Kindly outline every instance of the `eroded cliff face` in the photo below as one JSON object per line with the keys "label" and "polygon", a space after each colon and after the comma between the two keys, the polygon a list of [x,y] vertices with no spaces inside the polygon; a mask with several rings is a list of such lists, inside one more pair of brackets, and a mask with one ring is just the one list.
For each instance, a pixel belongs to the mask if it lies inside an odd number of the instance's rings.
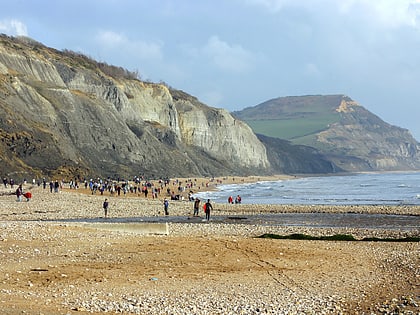
{"label": "eroded cliff face", "polygon": [[235,164],[239,161],[248,167],[266,168],[270,165],[267,160],[265,147],[257,138],[249,126],[241,121],[234,118],[225,109],[216,109],[207,107],[201,104],[197,107],[197,101],[190,97],[179,91],[172,91],[175,101],[175,105],[179,114],[179,122],[181,137],[187,145],[194,146],[201,148],[206,148],[210,151],[212,156],[220,160],[224,160],[227,156]]}
{"label": "eroded cliff face", "polygon": [[186,93],[169,89],[161,84],[146,83],[135,79],[109,75],[100,70],[94,61],[80,56],[73,56],[47,48],[40,44],[26,39],[22,40],[0,36],[0,133],[1,159],[7,167],[3,172],[31,170],[35,173],[49,172],[90,173],[105,176],[126,176],[142,174],[156,177],[201,175],[242,174],[258,170],[267,171],[269,165],[265,148],[247,125],[235,119],[225,110],[208,107]]}
{"label": "eroded cliff face", "polygon": [[[259,137],[267,146],[267,150],[272,167],[281,169],[285,172],[314,171],[320,172],[343,171],[357,172],[364,171],[389,171],[420,170],[420,144],[413,137],[408,130],[391,125],[385,122],[346,95],[316,95],[279,97],[232,114],[254,126],[256,132],[262,133],[267,132],[267,136],[291,141],[291,144],[308,146],[305,148],[290,145],[264,137]],[[261,128],[258,120],[266,121],[270,128]],[[317,149],[312,154],[309,148]],[[298,161],[305,161],[304,165]],[[317,164],[312,160],[317,159]]]}
{"label": "eroded cliff face", "polygon": [[378,171],[407,170],[420,169],[420,148],[419,144],[411,135],[408,130],[387,124],[378,117],[371,113],[354,101],[347,101],[343,100],[337,110],[341,115],[341,121],[332,125],[326,130],[319,133],[317,139],[326,149],[327,155],[335,164],[349,171],[364,171],[369,170]]}

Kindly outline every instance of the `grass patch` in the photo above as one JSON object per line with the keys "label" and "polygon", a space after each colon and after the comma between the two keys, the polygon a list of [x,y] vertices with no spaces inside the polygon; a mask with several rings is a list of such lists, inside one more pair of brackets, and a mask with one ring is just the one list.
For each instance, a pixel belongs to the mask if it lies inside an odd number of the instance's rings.
{"label": "grass patch", "polygon": [[285,119],[265,119],[257,120],[251,119],[245,120],[254,132],[255,133],[277,138],[288,140],[295,144],[300,144],[309,145],[315,142],[316,136],[319,133],[329,128],[331,124],[338,122],[341,117],[337,114],[326,113],[322,116],[300,117]]}
{"label": "grass patch", "polygon": [[283,235],[271,234],[267,233],[257,237],[258,238],[280,239],[299,240],[312,240],[335,241],[368,241],[373,242],[371,241],[378,242],[420,242],[420,237],[393,238],[375,238],[377,237],[364,238],[360,240],[355,239],[352,235],[342,234],[337,234],[329,236],[314,236],[303,234],[297,234]]}
{"label": "grass patch", "polygon": [[329,125],[338,120],[334,117],[320,117],[311,119],[303,118],[287,120],[282,119],[258,120],[247,120],[246,122],[255,133],[263,134],[264,135],[282,139],[291,140],[296,139],[319,132],[328,128]]}

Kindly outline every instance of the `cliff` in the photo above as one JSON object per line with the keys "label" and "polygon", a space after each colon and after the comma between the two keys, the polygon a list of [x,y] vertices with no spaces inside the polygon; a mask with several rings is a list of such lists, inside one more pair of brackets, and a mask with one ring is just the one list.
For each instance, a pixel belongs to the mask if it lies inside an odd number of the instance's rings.
{"label": "cliff", "polygon": [[162,84],[142,82],[131,73],[120,68],[98,63],[87,57],[76,53],[56,51],[28,38],[13,38],[1,35],[0,43],[0,172],[9,175],[23,173],[54,176],[77,175],[120,176],[144,175],[154,177],[191,176],[212,176],[226,174],[249,174],[257,172],[267,172],[270,166],[265,147],[246,124],[232,117],[227,111],[206,106],[190,95],[170,88]]}
{"label": "cliff", "polygon": [[291,144],[308,146],[316,149],[318,156],[331,162],[334,169],[356,172],[361,171],[387,171],[420,170],[420,145],[412,136],[408,130],[388,124],[381,119],[347,96],[343,95],[312,95],[309,96],[284,97],[273,99],[258,105],[233,113],[236,118],[244,120],[253,128],[254,132],[275,138],[288,140]]}
{"label": "cliff", "polygon": [[337,110],[340,114],[340,121],[332,124],[325,130],[318,133],[316,140],[320,147],[325,147],[324,151],[330,160],[349,171],[370,170],[377,171],[420,170],[420,145],[412,136],[408,130],[395,126],[390,125],[355,102],[343,100],[340,106]]}

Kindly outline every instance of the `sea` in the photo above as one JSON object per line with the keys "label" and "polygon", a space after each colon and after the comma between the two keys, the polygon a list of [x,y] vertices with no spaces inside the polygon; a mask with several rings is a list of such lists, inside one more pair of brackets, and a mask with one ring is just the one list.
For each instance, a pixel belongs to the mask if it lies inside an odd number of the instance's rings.
{"label": "sea", "polygon": [[240,194],[243,204],[291,204],[314,205],[420,205],[420,172],[390,172],[388,173],[361,173],[348,175],[303,177],[292,179],[239,184],[219,185],[217,191],[197,193],[193,196],[203,199],[210,199],[214,202],[221,203],[226,203],[229,196],[235,197]]}

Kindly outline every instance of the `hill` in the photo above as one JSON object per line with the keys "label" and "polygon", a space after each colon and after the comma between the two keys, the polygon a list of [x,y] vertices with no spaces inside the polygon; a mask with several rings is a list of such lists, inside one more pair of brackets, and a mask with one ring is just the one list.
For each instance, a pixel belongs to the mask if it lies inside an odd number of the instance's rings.
{"label": "hill", "polygon": [[[276,149],[269,149],[257,137],[249,126],[226,111],[208,106],[189,94],[162,84],[140,81],[137,74],[118,67],[94,60],[81,54],[66,50],[58,51],[26,37],[15,38],[0,34],[0,172],[3,177],[15,178],[52,177],[58,179],[76,177],[95,177],[130,178],[137,175],[152,178],[234,175],[274,174],[283,173],[327,173],[331,171],[330,162],[327,168],[322,168],[323,163],[315,163],[311,168],[313,155],[297,146],[289,155],[278,155]],[[300,158],[293,159],[293,153]],[[280,151],[285,152],[283,144]],[[273,164],[269,159],[273,156]]]}
{"label": "hill", "polygon": [[199,176],[214,176],[226,174],[253,174],[257,172],[269,172],[270,166],[264,145],[259,141],[248,125],[234,118],[225,110],[207,106],[187,93],[158,84],[137,80],[136,74],[115,66],[97,62],[81,54],[69,51],[58,51],[26,37],[16,38],[0,35],[0,173],[10,177],[47,176],[59,178],[74,176],[92,176],[128,178],[137,175],[155,178]]}
{"label": "hill", "polygon": [[312,96],[280,97],[243,110],[231,113],[236,117],[247,122],[256,133],[275,138],[289,140],[292,144],[309,146],[315,148],[326,160],[330,161],[340,169],[348,171],[380,171],[420,169],[420,145],[407,130],[388,124],[353,100],[345,95],[314,95]]}

